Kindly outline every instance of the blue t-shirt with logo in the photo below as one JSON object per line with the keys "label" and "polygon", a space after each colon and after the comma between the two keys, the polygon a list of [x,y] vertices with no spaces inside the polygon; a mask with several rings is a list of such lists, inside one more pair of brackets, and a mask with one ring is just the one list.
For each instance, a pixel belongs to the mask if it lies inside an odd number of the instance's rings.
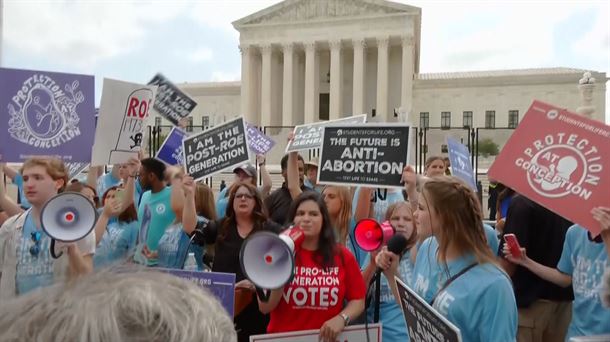
{"label": "blue t-shirt with logo", "polygon": [[[171,196],[171,187],[166,187],[162,190],[153,194],[150,190],[145,192],[142,196],[139,207],[138,214],[138,223],[141,230],[142,228],[142,220],[144,216],[145,207],[148,206],[150,211],[150,220],[146,234],[146,245],[150,251],[157,251],[159,241],[168,227],[174,222],[176,218],[175,214],[171,208],[170,202]],[[149,265],[156,265],[156,260],[148,260]]]}
{"label": "blue t-shirt with logo", "polygon": [[13,183],[18,187],[20,203],[20,206],[25,209],[30,209],[31,205],[25,196],[23,184],[24,184],[22,175],[18,173],[17,173],[13,179]]}
{"label": "blue t-shirt with logo", "polygon": [[[158,248],[158,262],[157,266],[163,268],[182,269],[189,252],[194,253],[197,262],[198,270],[203,270],[203,257],[204,251],[202,246],[191,244],[189,236],[184,232],[182,224],[178,223],[168,227],[159,241]],[[208,220],[198,216],[198,222],[203,222]]]}
{"label": "blue t-shirt with logo", "polygon": [[139,228],[137,220],[130,222],[120,222],[115,218],[111,218],[109,222],[100,242],[97,247],[93,260],[95,269],[102,268],[126,260],[135,247]]}
{"label": "blue t-shirt with logo", "polygon": [[[379,318],[383,326],[382,333],[382,341],[409,341],[409,337],[402,310],[395,298],[387,279],[382,272],[380,282],[380,293]],[[410,253],[407,250],[401,259],[397,270],[398,272],[397,276],[407,284],[411,282],[414,266],[409,256]],[[374,298],[367,312],[368,321],[373,323],[374,315],[374,311],[375,301]]]}
{"label": "blue t-shirt with logo", "polygon": [[508,276],[495,265],[491,264],[480,264],[472,268],[455,280],[447,287],[437,295],[439,291],[450,277],[460,272],[475,261],[475,257],[471,255],[465,255],[442,266],[437,260],[438,243],[434,237],[430,237],[423,242],[418,252],[410,287],[423,298],[430,303],[436,294],[437,296],[433,304],[434,308],[460,329],[463,341],[481,342],[490,341],[504,342],[516,340],[518,319],[516,303],[512,286]]}
{"label": "blue t-shirt with logo", "polygon": [[[54,281],[54,275],[53,268],[54,260],[51,256],[49,251],[51,239],[42,229],[37,229],[33,221],[32,215],[28,212],[23,227],[23,233],[18,245],[17,256],[18,256],[16,278],[16,284],[17,294],[21,295],[38,288],[52,285]],[[32,237],[32,233],[36,234],[40,237],[38,245]],[[31,253],[30,250],[35,244],[38,248],[38,253]]]}
{"label": "blue t-shirt with logo", "polygon": [[604,244],[589,241],[586,229],[574,224],[566,233],[562,254],[556,268],[561,272],[572,276],[572,285],[574,293],[574,300],[572,306],[572,318],[566,338],[567,342],[571,337],[610,334],[610,310],[603,307],[600,295],[600,290],[603,285],[603,271],[610,266]]}

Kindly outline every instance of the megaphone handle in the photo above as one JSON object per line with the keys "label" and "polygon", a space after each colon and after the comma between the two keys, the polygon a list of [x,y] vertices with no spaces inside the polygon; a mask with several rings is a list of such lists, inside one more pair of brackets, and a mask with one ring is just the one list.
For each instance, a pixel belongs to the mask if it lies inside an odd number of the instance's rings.
{"label": "megaphone handle", "polygon": [[50,248],[50,255],[55,259],[57,259],[63,255],[63,252],[61,252],[58,254],[55,253],[55,244],[56,240],[55,239],[51,239]]}
{"label": "megaphone handle", "polygon": [[258,297],[260,298],[262,302],[268,302],[271,293],[272,292],[258,287],[255,287],[256,292]]}

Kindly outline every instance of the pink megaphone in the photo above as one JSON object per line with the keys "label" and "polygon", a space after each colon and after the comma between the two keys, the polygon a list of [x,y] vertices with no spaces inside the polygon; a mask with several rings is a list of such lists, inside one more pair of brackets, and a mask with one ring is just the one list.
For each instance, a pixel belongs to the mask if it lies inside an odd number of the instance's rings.
{"label": "pink megaphone", "polygon": [[374,251],[384,246],[391,237],[395,234],[395,230],[387,220],[380,224],[376,221],[372,219],[362,219],[357,224],[354,232],[357,245],[366,252]]}

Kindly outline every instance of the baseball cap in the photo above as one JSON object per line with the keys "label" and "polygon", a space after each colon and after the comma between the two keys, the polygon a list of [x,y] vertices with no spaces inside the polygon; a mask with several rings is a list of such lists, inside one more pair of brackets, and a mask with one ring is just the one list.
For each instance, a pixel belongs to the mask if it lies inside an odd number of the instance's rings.
{"label": "baseball cap", "polygon": [[243,165],[238,167],[233,170],[233,173],[237,173],[240,169],[241,170],[247,174],[248,176],[253,177],[256,175],[256,171],[255,167],[250,164],[245,164]]}
{"label": "baseball cap", "polygon": [[315,158],[311,158],[307,163],[306,161],[305,166],[309,165],[317,167],[319,167],[318,163],[318,159],[317,157],[313,157]]}

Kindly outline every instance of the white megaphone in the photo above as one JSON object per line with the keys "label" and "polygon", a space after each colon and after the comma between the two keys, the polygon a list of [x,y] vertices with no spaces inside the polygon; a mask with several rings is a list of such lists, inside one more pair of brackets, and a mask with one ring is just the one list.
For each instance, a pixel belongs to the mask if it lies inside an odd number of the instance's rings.
{"label": "white megaphone", "polygon": [[94,206],[89,199],[80,193],[72,192],[64,192],[55,196],[46,203],[41,212],[41,224],[42,228],[51,238],[50,253],[53,258],[58,258],[62,254],[56,255],[55,250],[55,241],[70,242],[74,242],[80,240],[89,234],[93,229],[97,220],[97,212]]}
{"label": "white megaphone", "polygon": [[250,280],[257,288],[257,291],[262,300],[266,301],[268,297],[261,289],[278,289],[290,282],[294,274],[294,256],[301,247],[305,237],[301,228],[297,227],[292,227],[278,235],[270,232],[258,232],[249,237],[244,243],[240,251],[240,264],[246,278]]}

